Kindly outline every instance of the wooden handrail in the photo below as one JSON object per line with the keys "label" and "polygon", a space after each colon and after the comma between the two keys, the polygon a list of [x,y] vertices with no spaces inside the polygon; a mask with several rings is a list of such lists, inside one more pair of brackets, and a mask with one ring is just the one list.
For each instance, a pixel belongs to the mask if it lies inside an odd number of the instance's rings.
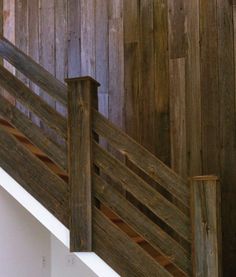
{"label": "wooden handrail", "polygon": [[2,96],[0,94],[0,115],[6,119],[10,123],[18,130],[23,134],[36,146],[42,151],[53,161],[60,167],[65,170],[67,170],[67,149],[61,145],[56,144],[52,139],[42,132],[42,130],[37,126],[26,116],[10,103]]}
{"label": "wooden handrail", "polygon": [[51,171],[38,159],[28,150],[22,146],[20,142],[7,132],[0,126],[0,139],[1,143],[0,152],[0,166],[6,170],[9,174],[37,199],[64,223],[67,223],[68,211],[68,196],[67,185],[64,181]]}
{"label": "wooden handrail", "polygon": [[135,230],[148,242],[156,249],[162,252],[164,256],[168,259],[185,273],[190,274],[191,270],[191,266],[190,253],[184,249],[174,240],[156,224],[149,219],[123,196],[105,181],[95,173],[93,175],[93,182],[94,196],[100,200],[105,205],[110,208],[126,222],[130,226]]}
{"label": "wooden handrail", "polygon": [[14,66],[18,70],[22,73],[28,78],[40,87],[46,91],[49,95],[63,104],[67,107],[67,90],[66,85],[57,79],[51,74],[41,66],[35,62],[35,61],[20,50],[5,38],[2,36],[0,36],[0,56],[6,60]]}
{"label": "wooden handrail", "polygon": [[221,241],[220,208],[220,182],[216,176],[198,176],[191,179],[191,197],[192,237],[192,250],[193,272],[193,276],[204,277],[221,277]]}
{"label": "wooden handrail", "polygon": [[178,234],[186,240],[190,242],[190,218],[183,213],[163,196],[132,171],[126,166],[100,147],[95,141],[93,144],[93,160],[96,165],[100,168],[109,176],[123,185],[125,189],[135,196],[140,202],[148,208],[158,217],[162,220],[169,226],[175,230]]}
{"label": "wooden handrail", "polygon": [[158,183],[166,190],[183,203],[185,207],[189,207],[190,203],[190,191],[189,186],[187,181],[177,174],[142,146],[118,128],[103,116],[94,109],[93,122],[93,130],[103,137],[108,140],[108,142],[123,154],[150,177],[154,179]]}
{"label": "wooden handrail", "polygon": [[66,119],[62,116],[28,88],[24,83],[19,80],[12,74],[6,69],[0,65],[0,85],[9,93],[16,99],[21,102],[24,106],[28,108],[41,118],[47,125],[49,127],[57,132],[61,137],[66,138],[67,136],[67,124]]}

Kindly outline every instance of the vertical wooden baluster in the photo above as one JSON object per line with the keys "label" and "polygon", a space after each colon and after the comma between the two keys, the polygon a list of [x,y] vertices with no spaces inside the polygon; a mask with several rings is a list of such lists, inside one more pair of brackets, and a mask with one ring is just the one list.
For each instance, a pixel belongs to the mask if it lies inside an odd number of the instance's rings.
{"label": "vertical wooden baluster", "polygon": [[214,176],[200,176],[192,178],[191,183],[191,200],[192,232],[193,236],[192,247],[193,276],[204,277],[217,277],[221,276],[221,242],[220,197],[220,184],[218,178]]}
{"label": "vertical wooden baluster", "polygon": [[97,89],[99,84],[96,81],[89,77],[82,77],[80,78],[67,79],[66,81],[68,85],[68,156],[70,195],[70,206],[71,210],[70,227],[70,248],[71,252],[81,252],[92,251],[92,188],[91,181],[92,159],[91,143],[92,141],[92,130],[91,126],[92,120],[92,106],[97,105]]}

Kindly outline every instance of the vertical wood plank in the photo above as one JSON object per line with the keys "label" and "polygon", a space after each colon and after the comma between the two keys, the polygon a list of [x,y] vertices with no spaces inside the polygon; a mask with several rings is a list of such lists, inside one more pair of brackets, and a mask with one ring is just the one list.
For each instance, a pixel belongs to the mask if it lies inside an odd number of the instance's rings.
{"label": "vertical wood plank", "polygon": [[217,0],[218,9],[217,10],[218,15],[217,19],[219,64],[219,86],[220,108],[220,123],[221,141],[220,158],[221,164],[222,195],[222,215],[223,237],[223,260],[224,276],[233,276],[236,272],[236,266],[235,262],[236,256],[236,239],[234,230],[236,230],[236,224],[235,220],[236,214],[236,200],[235,202],[236,188],[235,184],[236,178],[236,171],[234,170],[236,167],[236,143],[235,136],[236,132],[235,89],[235,84],[234,41],[233,16],[233,9],[236,7],[232,7],[230,1]]}
{"label": "vertical wood plank", "polygon": [[[28,0],[18,0],[20,1],[16,1],[15,12],[15,30],[16,34],[15,41],[16,46],[20,49],[25,53],[28,54],[28,14],[27,12]],[[16,76],[23,82],[27,85],[29,85],[29,80],[22,74],[18,71],[16,71]],[[29,115],[29,110],[22,105],[22,104],[17,102],[16,104],[17,108],[27,115],[28,117]]]}
{"label": "vertical wood plank", "polygon": [[187,177],[187,165],[186,160],[187,156],[186,147],[186,112],[185,77],[185,58],[176,59],[170,60],[170,80],[171,78],[170,87],[170,107],[171,129],[171,167],[178,173],[183,177]]}
{"label": "vertical wood plank", "polygon": [[[39,41],[40,39],[39,58],[40,64],[47,70],[55,76],[55,9],[54,0],[40,0],[39,13]],[[56,107],[56,101],[47,94],[44,91],[40,90],[40,95],[48,104],[54,108]]]}
{"label": "vertical wood plank", "polygon": [[108,40],[108,4],[107,0],[96,0],[95,19],[95,46],[96,54],[95,52],[96,58],[96,79],[101,85],[98,92],[99,102],[99,110],[104,116],[108,117],[108,105],[109,77],[108,79],[109,73],[109,63],[108,58],[109,54],[108,49],[109,51]]}
{"label": "vertical wood plank", "polygon": [[96,69],[95,62],[96,64],[95,45],[95,7],[96,1],[94,0],[81,0],[81,55],[81,74],[85,76],[88,75],[94,78],[95,78],[96,74]]}
{"label": "vertical wood plank", "polygon": [[170,165],[171,158],[170,135],[170,109],[169,74],[169,66],[168,62],[169,58],[168,47],[168,8],[167,1],[159,0],[154,2],[154,46],[155,68],[155,76],[154,80],[155,84],[155,95],[154,99],[155,111],[155,133],[156,141],[154,146],[155,150],[154,152],[165,164]]}
{"label": "vertical wood plank", "polygon": [[109,119],[119,127],[123,128],[124,124],[124,119],[123,115],[124,107],[124,55],[123,32],[123,0],[118,0],[116,1],[109,1],[109,63],[109,94],[108,98],[109,104],[108,111],[109,115]]}
{"label": "vertical wood plank", "polygon": [[140,56],[141,60],[140,61],[140,104],[140,113],[141,137],[141,143],[149,150],[154,154],[156,140],[155,131],[155,125],[154,121],[156,108],[155,107],[154,77],[154,32],[153,9],[153,1],[145,0],[140,2]]}
{"label": "vertical wood plank", "polygon": [[87,77],[88,78],[81,78],[67,79],[68,87],[68,156],[69,174],[70,196],[71,219],[70,222],[70,249],[72,252],[81,251],[92,251],[92,187],[91,180],[92,154],[91,147],[92,143],[91,112],[92,100],[96,97],[98,83],[91,78]]}
{"label": "vertical wood plank", "polygon": [[[64,83],[64,80],[67,76],[68,59],[67,52],[68,51],[67,44],[67,0],[57,0],[59,1],[55,1],[55,76]],[[63,115],[66,115],[67,109],[62,105],[58,102],[56,100],[56,110]]]}
{"label": "vertical wood plank", "polygon": [[125,96],[124,94],[125,113],[124,117],[125,123],[125,129],[127,133],[137,141],[140,142],[141,140],[140,134],[141,134],[139,121],[140,115],[140,101],[139,96],[140,92],[139,83],[139,76],[140,70],[139,66],[140,61],[139,48],[139,12],[140,8],[138,0],[134,0],[130,1],[124,1],[124,66],[124,84]]}
{"label": "vertical wood plank", "polygon": [[191,201],[193,242],[192,250],[193,258],[193,272],[194,276],[204,277],[221,276],[221,240],[220,207],[220,185],[217,177],[211,176],[202,176],[191,179]]}
{"label": "vertical wood plank", "polygon": [[[39,0],[32,0],[28,1],[28,53],[38,64],[39,62]],[[38,96],[40,91],[39,87],[32,82],[30,80],[29,85],[29,86],[33,92],[34,91]],[[30,113],[30,117],[33,122],[39,126],[40,126],[40,119],[35,115],[31,112]]]}
{"label": "vertical wood plank", "polygon": [[[3,18],[4,20],[3,33],[6,38],[13,43],[15,43],[15,0],[10,1],[8,0],[3,0]],[[15,68],[11,65],[8,62],[4,61],[4,65],[8,70],[14,74],[15,74]],[[11,96],[4,90],[4,96],[13,104],[15,104],[15,99]]]}
{"label": "vertical wood plank", "polygon": [[184,57],[186,56],[187,45],[186,40],[186,20],[185,1],[183,0],[168,0],[169,14],[169,33],[170,47],[169,45],[170,53],[170,58],[172,59]]}
{"label": "vertical wood plank", "polygon": [[201,100],[202,106],[202,150],[203,172],[205,174],[216,174],[220,171],[219,152],[220,147],[219,142],[220,135],[219,130],[219,112],[220,114],[219,105],[219,93],[218,58],[218,44],[217,21],[217,5],[216,0],[207,1],[203,0],[200,0],[200,35],[201,39],[200,48],[201,90],[202,94]]}
{"label": "vertical wood plank", "polygon": [[67,0],[68,12],[68,23],[67,21],[68,28],[67,32],[68,40],[68,70],[67,74],[69,78],[76,77],[80,76],[81,74],[81,15],[80,0]]}
{"label": "vertical wood plank", "polygon": [[187,171],[189,176],[196,176],[202,174],[202,164],[201,149],[202,145],[201,130],[201,97],[200,74],[200,49],[199,18],[199,0],[194,0],[190,1],[185,1],[186,8],[187,24],[187,36],[188,48],[186,62],[186,118],[187,146],[187,163],[188,167]]}

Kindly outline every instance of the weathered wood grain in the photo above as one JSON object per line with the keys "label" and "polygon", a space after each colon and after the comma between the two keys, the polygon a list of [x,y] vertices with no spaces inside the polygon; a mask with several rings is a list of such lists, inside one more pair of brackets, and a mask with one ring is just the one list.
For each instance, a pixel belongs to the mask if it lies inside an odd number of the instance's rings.
{"label": "weathered wood grain", "polygon": [[155,136],[156,140],[154,144],[155,150],[153,153],[162,161],[166,164],[170,166],[171,156],[170,129],[170,91],[169,84],[170,80],[168,58],[169,58],[168,49],[169,45],[168,40],[168,5],[167,1],[159,0],[157,1],[153,1],[154,17],[153,16],[154,24],[154,57],[155,61],[154,74],[154,85],[155,95],[153,105],[154,105],[155,113],[154,119],[155,123],[154,128],[156,129]]}
{"label": "weathered wood grain", "polygon": [[94,131],[103,137],[104,137],[122,153],[128,157],[132,162],[145,172],[157,182],[182,202],[185,206],[189,207],[189,190],[187,182],[178,175],[153,155],[131,138],[117,128],[105,118],[94,110],[93,125]]}
{"label": "weathered wood grain", "polygon": [[66,105],[66,86],[50,74],[43,67],[39,65],[32,59],[19,50],[12,44],[7,40],[1,36],[0,43],[0,56],[5,59],[30,79],[45,90],[54,98]]}
{"label": "weathered wood grain", "polygon": [[185,78],[186,82],[186,116],[187,154],[187,170],[188,176],[196,176],[202,174],[202,160],[201,156],[202,142],[201,137],[202,133],[201,126],[202,117],[201,112],[201,103],[200,60],[200,39],[199,26],[200,22],[199,13],[200,6],[199,0],[195,0],[193,1],[186,1],[185,3],[186,9],[187,27],[187,36],[188,48],[186,60],[186,74]]}
{"label": "weathered wood grain", "polygon": [[32,122],[23,114],[11,104],[0,95],[0,115],[3,117],[23,134],[35,145],[41,150],[53,161],[60,167],[65,170],[67,170],[67,149],[62,146],[63,145],[58,145],[44,134],[43,134],[41,129]]}
{"label": "weathered wood grain", "polygon": [[193,270],[194,276],[206,277],[215,276],[221,276],[221,256],[220,252],[221,246],[221,238],[220,215],[220,185],[217,177],[211,176],[193,178],[191,181],[191,200],[193,243],[192,249],[193,261]]}
{"label": "weathered wood grain", "polygon": [[97,94],[97,82],[90,78],[76,78],[74,79],[67,79],[68,89],[68,164],[69,174],[70,196],[71,219],[70,226],[70,250],[74,252],[79,251],[92,251],[92,173],[91,175],[92,165],[92,128],[91,124],[92,120],[92,104],[93,94]]}
{"label": "weathered wood grain", "polygon": [[190,237],[190,233],[189,218],[159,193],[150,186],[138,176],[130,170],[122,163],[102,149],[98,144],[94,142],[93,145],[93,149],[94,163],[100,168],[109,176],[113,179],[117,181],[124,186],[124,188],[136,197],[141,203],[147,207],[162,220],[168,225],[172,228],[181,236],[185,239],[189,241]]}
{"label": "weathered wood grain", "polygon": [[236,243],[234,230],[236,229],[236,206],[235,195],[236,189],[235,185],[236,177],[236,138],[236,124],[235,87],[235,54],[234,35],[234,27],[233,10],[230,1],[225,1],[217,0],[218,9],[217,26],[218,31],[219,81],[220,115],[219,113],[220,123],[221,140],[220,159],[221,164],[222,200],[222,215],[223,237],[223,252],[222,254],[224,270],[224,276],[233,276],[236,272],[235,256],[236,250]]}
{"label": "weathered wood grain", "polygon": [[[94,220],[93,218],[94,230],[94,238],[93,247],[96,252],[99,256],[107,261],[109,265],[113,267],[118,273],[125,277],[132,276],[136,277],[157,276],[171,276],[171,274],[169,273],[144,251],[124,233],[123,233],[96,208],[94,208],[93,210]],[[114,245],[114,240],[116,242]],[[145,263],[145,267],[143,266]]]}
{"label": "weathered wood grain", "polygon": [[[28,15],[27,8],[28,2],[24,0],[18,0],[20,1],[15,1],[15,45],[22,51],[27,54],[28,54]],[[15,76],[16,75],[18,79],[20,79],[24,84],[28,85],[29,81],[21,72],[17,71],[16,72]],[[17,108],[19,109],[28,116],[29,116],[29,110],[23,105],[17,101],[16,104]]]}
{"label": "weathered wood grain", "polygon": [[186,85],[185,76],[185,58],[176,59],[170,60],[170,96],[170,108],[171,142],[171,168],[176,172],[184,178],[188,177],[187,176],[187,163],[186,132],[186,96],[185,83]]}
{"label": "weathered wood grain", "polygon": [[20,144],[15,138],[0,127],[0,140],[1,144],[0,151],[0,162],[2,167],[31,194],[59,218],[64,224],[68,213],[68,196],[67,185],[64,181],[51,171],[39,160],[31,153]]}
{"label": "weathered wood grain", "polygon": [[202,152],[203,174],[216,174],[220,171],[219,148],[220,150],[219,116],[220,111],[219,108],[219,86],[218,63],[218,46],[217,13],[217,6],[216,1],[210,1],[200,0],[200,36],[201,40],[200,47],[200,58],[201,80],[201,91],[202,95],[201,99],[202,109]]}
{"label": "weathered wood grain", "polygon": [[22,103],[28,108],[41,118],[48,126],[57,132],[61,137],[66,138],[67,136],[67,126],[65,118],[63,117],[52,108],[43,101],[40,97],[36,95],[25,85],[7,70],[2,66],[0,66],[0,82],[1,86],[5,89],[16,99]]}
{"label": "weathered wood grain", "polygon": [[182,58],[186,56],[187,47],[186,38],[186,21],[185,6],[185,2],[187,1],[181,0],[168,0],[168,4],[169,10],[168,8],[169,29],[170,55],[170,59]]}
{"label": "weathered wood grain", "polygon": [[190,253],[188,253],[177,243],[170,237],[159,227],[150,220],[137,209],[130,203],[119,193],[107,183],[101,179],[98,175],[94,174],[93,175],[94,196],[98,198],[102,203],[109,207],[137,232],[157,250],[161,250],[163,254],[182,270],[187,273],[187,274],[191,272],[191,268]]}

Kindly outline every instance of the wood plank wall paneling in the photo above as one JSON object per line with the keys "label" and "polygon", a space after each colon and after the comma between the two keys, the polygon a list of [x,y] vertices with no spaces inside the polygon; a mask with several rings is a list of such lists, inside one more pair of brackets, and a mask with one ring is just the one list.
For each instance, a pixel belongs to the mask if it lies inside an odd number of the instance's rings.
{"label": "wood plank wall paneling", "polygon": [[236,203],[235,199],[236,195],[236,172],[235,168],[236,164],[236,141],[235,136],[236,132],[235,95],[235,75],[234,77],[235,67],[234,56],[235,54],[234,35],[233,16],[233,10],[230,1],[217,0],[218,10],[217,22],[218,36],[219,87],[220,109],[220,126],[221,138],[220,136],[221,151],[220,155],[222,180],[223,180],[222,189],[223,189],[222,198],[223,203],[222,220],[223,226],[230,226],[230,228],[223,228],[223,239],[224,243],[223,248],[223,252],[224,276],[231,276],[236,274],[236,270],[235,266],[236,240],[235,232],[236,228]]}
{"label": "wood plank wall paneling", "polygon": [[[236,208],[235,194],[236,190],[236,108],[235,86],[236,44],[236,2],[231,0],[119,0],[115,1],[101,0],[57,0],[21,0],[17,2],[28,6],[28,16],[22,19],[21,25],[28,30],[28,53],[63,81],[65,76],[72,77],[90,74],[102,84],[99,90],[99,110],[117,125],[123,128],[135,139],[184,176],[207,174],[220,175],[222,182],[223,216],[223,247],[224,267],[226,276],[234,276],[236,272],[236,265],[233,261],[236,257],[236,243],[234,233],[236,226],[235,214]],[[20,14],[15,17],[14,1],[4,0],[4,33],[7,38],[18,43],[25,37],[22,29],[15,33],[15,19],[20,18]],[[24,20],[28,20],[28,27],[26,27]],[[54,106],[60,107],[53,101]],[[23,47],[22,43],[17,46]]]}

